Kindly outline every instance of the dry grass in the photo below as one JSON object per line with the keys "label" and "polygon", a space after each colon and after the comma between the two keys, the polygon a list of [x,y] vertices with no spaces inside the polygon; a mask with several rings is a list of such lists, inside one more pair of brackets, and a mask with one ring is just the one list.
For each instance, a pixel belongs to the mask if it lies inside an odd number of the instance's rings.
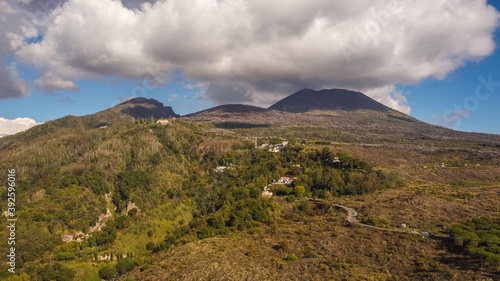
{"label": "dry grass", "polygon": [[[131,274],[137,280],[495,280],[495,272],[479,268],[470,263],[458,264],[453,261],[464,259],[459,255],[451,254],[440,246],[440,242],[426,238],[404,234],[400,234],[346,226],[345,215],[342,211],[333,210],[326,214],[306,217],[297,213],[293,219],[285,220],[277,220],[274,224],[266,225],[260,228],[260,234],[257,230],[232,233],[226,237],[218,237],[190,243],[152,257],[156,262],[145,270],[136,270]],[[285,240],[290,244],[286,251],[279,249],[278,245]],[[293,254],[298,257],[298,261],[287,261],[286,257]]]}

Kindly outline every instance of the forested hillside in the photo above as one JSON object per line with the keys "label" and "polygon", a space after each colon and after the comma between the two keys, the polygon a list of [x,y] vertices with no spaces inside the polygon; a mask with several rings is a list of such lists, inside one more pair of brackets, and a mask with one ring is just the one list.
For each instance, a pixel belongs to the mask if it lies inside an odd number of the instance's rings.
{"label": "forested hillside", "polygon": [[[157,123],[157,117],[138,119],[123,113],[120,107],[84,117],[69,116],[43,124],[21,133],[0,139],[0,170],[16,169],[16,274],[9,273],[7,264],[3,265],[0,276],[8,280],[168,280],[219,279],[278,280],[296,279],[397,280],[404,279],[447,280],[469,276],[471,271],[478,277],[495,279],[498,266],[498,216],[500,171],[498,153],[493,145],[482,147],[475,143],[466,149],[455,145],[460,143],[447,139],[440,142],[426,140],[420,145],[401,144],[397,139],[381,144],[338,143],[330,138],[332,132],[318,127],[288,130],[272,124],[261,127],[223,129],[217,124],[172,118],[164,125]],[[347,221],[347,212],[334,207],[339,204],[356,208],[358,220],[382,229],[358,228]],[[8,202],[7,178],[2,178],[0,193],[3,202]],[[412,234],[428,231],[439,234],[445,240],[436,240]],[[242,114],[270,114],[267,110],[250,109]],[[6,256],[10,250],[6,242],[0,245],[0,255]],[[0,240],[7,241],[8,229],[1,229]],[[3,203],[1,211],[6,215],[7,205]],[[221,108],[210,112],[217,115]]]}

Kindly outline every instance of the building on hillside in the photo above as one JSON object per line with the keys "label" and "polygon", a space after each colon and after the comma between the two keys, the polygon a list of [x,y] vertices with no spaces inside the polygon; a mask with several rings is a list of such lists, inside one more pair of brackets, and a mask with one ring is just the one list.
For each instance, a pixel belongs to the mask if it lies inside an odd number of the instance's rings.
{"label": "building on hillside", "polygon": [[102,129],[107,128],[111,125],[110,124],[105,122],[101,122],[97,127],[100,128],[104,128]]}
{"label": "building on hillside", "polygon": [[158,119],[156,123],[158,124],[165,125],[171,124],[169,123],[171,122],[167,119],[160,119],[159,120]]}
{"label": "building on hillside", "polygon": [[333,162],[336,163],[342,162],[339,160],[339,157],[335,157]]}
{"label": "building on hillside", "polygon": [[283,141],[281,144],[273,145],[269,145],[270,149],[269,147],[269,152],[271,152],[275,153],[279,152],[285,148],[288,144],[288,142],[287,141]]}
{"label": "building on hillside", "polygon": [[269,152],[276,153],[277,153],[281,150],[277,147],[272,147],[274,148],[270,148],[269,151]]}
{"label": "building on hillside", "polygon": [[278,182],[278,183],[285,184],[289,184],[293,183],[293,180],[295,179],[286,177],[281,177]]}
{"label": "building on hillside", "polygon": [[225,166],[219,166],[215,168],[215,172],[222,172],[226,170],[228,168]]}
{"label": "building on hillside", "polygon": [[273,193],[267,190],[267,187],[264,187],[264,191],[262,193],[262,197],[266,197],[268,198],[272,197]]}
{"label": "building on hillside", "polygon": [[62,241],[66,243],[73,241],[73,236],[71,235],[63,235],[62,237]]}

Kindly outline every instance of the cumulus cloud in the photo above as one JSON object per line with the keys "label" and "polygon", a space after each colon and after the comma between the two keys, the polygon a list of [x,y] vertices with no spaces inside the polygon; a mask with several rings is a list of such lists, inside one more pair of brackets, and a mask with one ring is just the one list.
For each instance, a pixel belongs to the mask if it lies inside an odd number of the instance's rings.
{"label": "cumulus cloud", "polygon": [[43,123],[38,123],[33,119],[25,117],[26,118],[7,119],[0,117],[0,136],[4,136],[14,134],[19,132],[24,131],[32,127],[38,125]]}
{"label": "cumulus cloud", "polygon": [[[2,28],[0,31],[0,57],[5,57],[13,54],[13,50],[11,44],[21,42],[23,37],[31,36],[33,29],[26,27],[22,28],[21,26],[28,26],[25,21],[20,20],[18,12],[13,4],[1,0],[0,5],[0,24]],[[30,90],[26,82],[20,78],[15,61],[7,64],[0,62],[0,99],[13,98],[17,98],[29,95],[30,94]]]}
{"label": "cumulus cloud", "polygon": [[30,94],[29,88],[25,81],[20,78],[19,77],[15,63],[11,63],[10,65],[6,66],[0,64],[0,99],[5,98],[16,98],[26,96]]}
{"label": "cumulus cloud", "polygon": [[396,88],[392,85],[388,86],[385,86],[377,88],[369,89],[365,90],[364,93],[379,102],[387,106],[409,115],[411,114],[411,108],[408,104],[407,100],[400,91],[396,91]]}
{"label": "cumulus cloud", "polygon": [[288,94],[303,88],[345,88],[365,91],[374,98],[392,107],[406,112],[410,110],[403,95],[394,91],[394,84],[412,84],[427,78],[442,79],[468,61],[477,61],[491,54],[496,47],[491,36],[499,23],[499,13],[484,0],[422,0],[372,1],[289,0],[285,3],[261,0],[194,0],[142,1],[138,2],[110,0],[69,0],[53,10],[45,21],[43,41],[32,44],[22,43],[16,50],[17,58],[38,68],[42,74],[36,85],[48,92],[56,90],[78,90],[74,81],[90,79],[99,80],[104,76],[143,79],[150,77],[152,65],[162,73],[182,72],[187,79],[208,84],[204,97],[216,103],[239,102],[268,105]]}

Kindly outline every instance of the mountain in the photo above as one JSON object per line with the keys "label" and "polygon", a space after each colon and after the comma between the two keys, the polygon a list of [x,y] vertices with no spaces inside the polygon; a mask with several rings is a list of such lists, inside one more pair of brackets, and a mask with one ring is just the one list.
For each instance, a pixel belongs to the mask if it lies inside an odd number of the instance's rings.
{"label": "mountain", "polygon": [[283,99],[266,109],[253,106],[237,104],[222,105],[181,117],[186,121],[203,122],[210,123],[221,129],[246,129],[238,133],[252,137],[272,137],[292,138],[299,136],[310,139],[326,140],[336,142],[380,144],[395,143],[400,143],[422,145],[435,145],[439,143],[446,146],[458,144],[463,147],[500,147],[500,136],[488,134],[462,132],[430,124],[390,108],[374,100],[359,92],[340,89],[314,91],[309,89],[304,89]]}
{"label": "mountain", "polygon": [[56,131],[62,128],[97,128],[104,125],[108,126],[113,124],[134,122],[133,120],[144,118],[161,118],[180,117],[180,115],[176,114],[170,106],[165,106],[157,100],[140,97],[128,100],[115,106],[96,113],[82,116],[76,116],[70,115],[54,120],[49,121],[34,127],[29,130],[19,133],[22,136],[27,140],[31,140],[41,135]]}
{"label": "mountain", "polygon": [[113,108],[114,111],[120,111],[120,112],[135,118],[169,118],[173,117],[177,118],[181,115],[176,114],[170,106],[164,106],[163,103],[153,99],[149,99],[142,97],[131,99],[120,104]]}
{"label": "mountain", "polygon": [[269,109],[278,110],[286,112],[299,113],[303,113],[318,110],[344,110],[348,111],[364,109],[385,112],[389,111],[390,109],[384,105],[374,100],[359,92],[352,91],[341,89],[332,89],[316,91],[309,89],[304,89],[281,100],[269,107]]}
{"label": "mountain", "polygon": [[269,112],[270,110],[263,108],[255,106],[240,104],[225,104],[227,105],[222,105],[211,108],[194,113],[183,116],[186,117],[194,117],[212,114],[213,115],[217,115],[227,113],[234,113],[238,114],[251,113],[260,113]]}
{"label": "mountain", "polygon": [[208,122],[216,124],[217,127],[234,129],[241,128],[266,127],[272,124],[278,124],[284,122],[283,115],[285,113],[274,110],[267,109],[255,106],[239,104],[228,104],[218,106],[194,113],[183,116],[182,119],[194,122]]}

